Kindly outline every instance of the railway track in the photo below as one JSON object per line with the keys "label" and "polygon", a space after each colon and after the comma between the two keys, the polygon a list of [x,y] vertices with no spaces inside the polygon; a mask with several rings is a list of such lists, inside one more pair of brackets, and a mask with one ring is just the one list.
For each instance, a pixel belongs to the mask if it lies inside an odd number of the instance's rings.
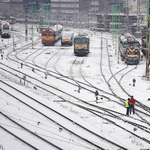
{"label": "railway track", "polygon": [[[116,83],[110,84],[110,80],[115,79],[116,82],[120,88],[127,96],[132,96],[121,86],[120,82],[123,77],[124,76],[128,73],[132,71],[138,67],[136,66],[135,66],[124,73],[121,77],[119,81],[117,79],[115,76],[119,73],[127,69],[129,67],[127,66],[124,68],[120,70],[114,74],[113,73],[111,69],[111,65],[109,55],[107,44],[108,46],[108,44],[106,39],[102,39],[105,40],[106,40],[107,53],[108,57],[108,64],[111,75],[111,77],[107,79],[106,80],[105,76],[102,71],[102,55],[103,49],[103,45],[102,43],[101,50],[102,48],[101,55],[101,66],[100,71],[101,69],[101,75],[102,73],[103,77],[109,88],[116,98],[117,97],[123,104],[125,100],[117,94],[115,92],[113,89],[113,84],[114,84]],[[137,105],[136,105],[139,109],[140,107],[140,110],[136,108],[136,110],[137,112],[136,113],[140,118],[144,120],[145,120],[143,116],[142,118],[140,114],[141,113],[141,111],[141,110],[143,111],[144,109],[147,113],[146,114],[146,116],[149,116],[150,108],[143,104],[137,100],[136,99]],[[149,121],[147,121],[147,124],[150,125]],[[117,93],[123,93],[120,91],[118,92],[117,90]],[[138,111],[140,113],[138,113],[137,113]]]}
{"label": "railway track", "polygon": [[[103,150],[104,149],[106,149],[106,147],[104,148],[99,145],[93,143],[99,143],[98,141],[102,138],[102,141],[111,143],[113,147],[113,145],[122,149],[127,149],[118,145],[102,137],[96,133],[92,132],[90,129],[86,128],[74,120],[70,119],[58,112],[44,104],[45,103],[40,102],[34,98],[30,97],[26,94],[18,90],[7,84],[8,87],[14,89],[18,92],[27,97],[28,97],[37,103],[41,104],[40,105],[40,107],[42,106],[46,107],[43,109],[47,109],[46,108],[50,111],[52,111],[53,112],[48,112],[48,114],[44,114],[43,113],[41,110],[42,110],[42,108],[37,110],[38,109],[32,107],[35,106],[37,107],[36,104],[33,104],[33,106],[30,105],[26,97],[26,101],[24,101],[11,94],[3,89],[0,89],[10,95],[22,103],[33,109],[35,111],[39,113],[50,120],[51,121],[56,124],[64,130],[66,130],[72,134],[76,136],[86,142],[90,144],[91,145]],[[64,124],[68,126],[69,127],[65,127],[62,122],[61,124],[57,121],[56,120],[56,118],[58,118],[57,120],[63,120],[59,117],[55,115],[57,115],[58,115],[66,119],[68,123],[66,123],[66,120]],[[85,134],[88,134],[89,131],[89,136],[87,136],[91,138],[93,136],[92,140],[96,142],[94,142],[87,140],[89,139],[84,137]],[[56,113],[51,116],[54,116],[55,120],[51,118],[47,117],[49,113]],[[76,131],[75,131],[72,129],[71,128],[71,126],[76,126],[72,128],[76,128]],[[96,136],[98,139],[98,140],[97,142],[94,140],[95,138]],[[81,129],[82,130],[77,129],[76,125],[77,127],[78,125]],[[81,131],[83,130],[87,131],[85,132]],[[102,143],[100,144],[104,145],[106,144],[103,144]],[[3,84],[5,83],[1,81]],[[42,140],[46,141],[43,139],[42,139]],[[16,121],[15,123],[17,124]],[[24,126],[23,128],[25,129]],[[80,136],[79,134],[80,132]],[[53,144],[52,146],[54,146]],[[60,149],[59,147],[58,149]],[[6,86],[6,83],[5,84]]]}
{"label": "railway track", "polygon": [[[84,108],[85,109],[90,110],[95,113],[95,111],[98,116],[100,114],[104,115],[104,111],[106,112],[107,111],[109,112],[106,114],[105,115],[111,117],[110,121],[108,118],[104,118],[107,120],[111,123],[117,124],[115,123],[116,122],[112,120],[112,118],[116,118],[117,116],[118,120],[120,120],[121,117],[119,117],[116,115],[116,117],[114,114],[110,114],[114,111],[110,110],[106,110],[105,108],[101,108],[94,105],[93,104],[93,109],[85,107]],[[71,79],[68,80],[70,81],[66,80],[66,76],[60,76],[60,74],[56,74],[55,72],[51,72],[51,70],[47,69],[49,70],[49,74],[47,74],[56,78],[57,77],[58,79],[65,78],[66,82],[70,84],[71,82],[75,86],[79,87],[78,86],[76,83],[75,85],[73,82],[75,81],[71,81]],[[93,94],[96,88],[97,89],[101,90],[101,89],[93,87],[87,88],[88,86],[89,85],[80,81],[78,81],[83,88],[84,89],[91,91]],[[41,70],[40,67],[36,66],[36,70],[39,71],[44,70],[43,68],[47,68],[45,67],[41,67]],[[110,101],[112,98],[108,97],[111,95],[112,96],[114,95],[110,93],[107,94],[106,99],[107,97]],[[147,131],[144,132],[149,132],[148,130],[149,130],[147,126],[146,128],[146,125],[142,127],[143,129],[144,127],[144,131],[146,129]],[[96,106],[99,110],[100,108],[102,112],[97,112],[97,110],[95,110],[95,108]],[[146,119],[145,121],[141,119],[140,121],[146,123]],[[140,135],[139,137],[133,134],[135,136],[139,138],[142,140],[142,137],[140,138]],[[58,95],[56,96],[60,98],[63,98]],[[140,128],[140,124],[137,124],[137,127],[139,126]],[[79,101],[80,100],[79,98],[75,101]],[[120,114],[121,116],[125,116],[126,115]],[[35,64],[33,65],[32,63],[32,67],[36,65]],[[67,100],[65,99],[66,100],[61,100],[64,102]],[[40,88],[37,84],[36,86],[39,88]],[[117,111],[113,113],[117,114]],[[146,141],[147,139],[144,141],[147,142],[149,141]],[[20,59],[19,64],[21,61]],[[132,125],[135,126],[136,124]],[[43,73],[45,71],[41,72]],[[105,92],[107,93],[108,92],[104,91]],[[73,97],[70,95],[69,95],[69,96]],[[132,133],[133,132],[129,133],[132,134]],[[30,66],[31,68],[31,63]],[[67,102],[69,102],[68,100]],[[83,108],[83,106],[81,107]],[[123,107],[123,104],[122,105]],[[78,106],[79,108],[79,105]],[[102,116],[101,117],[102,119]]]}
{"label": "railway track", "polygon": [[[36,85],[38,88],[40,87]],[[66,101],[66,99],[63,100]],[[60,96],[60,98],[61,98],[61,97]],[[78,100],[79,100],[79,99],[78,98]],[[68,101],[67,100],[67,102],[68,102]],[[80,107],[81,107],[81,106],[80,105]],[[82,107],[83,107],[83,106],[82,105]],[[94,107],[95,107],[95,106],[94,105]],[[98,108],[99,108],[99,107],[98,106]],[[103,110],[104,110],[104,109],[103,108]],[[105,111],[106,111],[106,110],[105,109]],[[117,116],[117,118],[118,118],[118,117]],[[112,122],[112,121],[111,120],[111,122]]]}
{"label": "railway track", "polygon": [[[79,83],[78,86],[80,89]],[[148,107],[147,109],[149,109]],[[38,67],[39,67],[39,66],[38,65]],[[62,77],[62,74],[61,75]],[[76,81],[76,83],[77,83],[77,82]]]}
{"label": "railway track", "polygon": [[[23,143],[28,146],[28,149],[30,147],[32,149],[38,150],[38,149],[29,143],[22,139],[21,138],[10,131],[6,129],[6,128],[1,125],[0,124],[0,128],[8,133]],[[0,112],[0,115],[1,113],[4,117],[5,115],[4,114]],[[7,118],[7,117],[6,116],[6,118]]]}

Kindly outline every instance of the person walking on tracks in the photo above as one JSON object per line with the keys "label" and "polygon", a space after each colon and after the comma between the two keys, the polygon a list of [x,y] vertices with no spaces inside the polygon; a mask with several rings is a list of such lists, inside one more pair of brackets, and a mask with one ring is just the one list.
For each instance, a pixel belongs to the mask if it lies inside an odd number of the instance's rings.
{"label": "person walking on tracks", "polygon": [[98,96],[99,94],[97,90],[95,92],[96,102],[98,100]]}
{"label": "person walking on tracks", "polygon": [[133,86],[135,86],[136,79],[134,77],[133,80]]}
{"label": "person walking on tracks", "polygon": [[126,108],[126,115],[129,116],[130,108],[130,98],[128,98],[125,102],[127,110]]}
{"label": "person walking on tracks", "polygon": [[134,115],[135,111],[134,110],[135,100],[133,96],[131,96],[130,101],[130,115],[132,110]]}
{"label": "person walking on tracks", "polygon": [[1,60],[3,60],[3,54],[1,54]]}

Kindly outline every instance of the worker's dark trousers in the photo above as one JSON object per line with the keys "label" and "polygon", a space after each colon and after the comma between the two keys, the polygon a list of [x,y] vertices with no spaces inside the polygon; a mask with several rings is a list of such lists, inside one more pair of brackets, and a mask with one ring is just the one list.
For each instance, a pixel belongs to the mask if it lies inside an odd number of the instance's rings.
{"label": "worker's dark trousers", "polygon": [[130,107],[125,107],[127,108],[126,113],[126,115],[130,116],[129,115]]}
{"label": "worker's dark trousers", "polygon": [[135,113],[134,110],[134,105],[131,104],[130,109],[130,115],[133,110],[133,115]]}

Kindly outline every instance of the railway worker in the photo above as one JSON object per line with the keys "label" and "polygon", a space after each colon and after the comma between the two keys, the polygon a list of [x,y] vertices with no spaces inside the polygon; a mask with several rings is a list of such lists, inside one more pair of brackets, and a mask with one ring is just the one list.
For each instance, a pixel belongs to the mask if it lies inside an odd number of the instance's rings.
{"label": "railway worker", "polygon": [[24,84],[25,86],[26,76],[26,75],[23,75]]}
{"label": "railway worker", "polygon": [[3,54],[1,54],[1,60],[3,60]]}
{"label": "railway worker", "polygon": [[35,73],[34,67],[33,69],[32,67],[32,71]]}
{"label": "railway worker", "polygon": [[81,88],[79,84],[78,89],[78,93],[80,93]]}
{"label": "railway worker", "polygon": [[133,86],[135,86],[136,79],[134,77],[133,80]]}
{"label": "railway worker", "polygon": [[96,101],[97,103],[99,93],[98,93],[97,89],[95,92]]}
{"label": "railway worker", "polygon": [[37,33],[38,31],[38,26],[37,28]]}
{"label": "railway worker", "polygon": [[130,108],[130,98],[128,98],[125,102],[127,110],[126,108],[126,115],[129,116]]}
{"label": "railway worker", "polygon": [[21,68],[23,68],[23,63],[21,61]]}
{"label": "railway worker", "polygon": [[47,70],[45,73],[45,79],[47,79]]}
{"label": "railway worker", "polygon": [[131,96],[130,101],[130,115],[132,110],[134,115],[135,111],[134,110],[135,100],[133,96]]}
{"label": "railway worker", "polygon": [[141,51],[141,61],[143,61],[143,53]]}

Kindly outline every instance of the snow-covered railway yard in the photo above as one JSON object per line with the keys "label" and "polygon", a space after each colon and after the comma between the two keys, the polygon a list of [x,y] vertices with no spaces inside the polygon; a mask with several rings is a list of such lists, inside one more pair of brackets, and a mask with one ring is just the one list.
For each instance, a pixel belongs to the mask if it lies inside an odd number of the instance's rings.
{"label": "snow-covered railway yard", "polygon": [[[124,149],[131,150],[150,149],[150,123],[149,119],[150,115],[150,101],[147,100],[150,98],[150,81],[145,78],[145,58],[136,66],[132,65],[128,66],[120,59],[118,64],[118,57],[115,53],[112,43],[112,37],[111,33],[102,33],[93,31],[83,30],[90,35],[90,53],[85,57],[78,57],[73,54],[73,46],[66,47],[61,45],[60,40],[53,46],[43,46],[40,39],[40,33],[34,31],[34,44],[33,48],[29,37],[28,42],[23,41],[24,32],[21,32],[24,27],[22,24],[14,24],[20,33],[20,35],[12,33],[11,39],[0,39],[0,46],[2,50],[3,57],[0,61],[0,83],[1,87],[0,96],[0,134],[0,145],[5,149],[40,149],[87,150],[107,149],[111,150]],[[146,110],[137,103],[135,105],[135,115],[126,116],[125,100],[130,97],[128,95],[133,95],[135,99],[143,104],[143,106],[147,106]],[[9,133],[4,128],[12,132],[23,140],[27,142],[25,143]],[[22,128],[1,114],[4,114],[24,127]],[[94,93],[97,89],[99,94],[97,102]],[[132,86],[132,79],[136,77],[136,86]],[[82,31],[79,29],[72,29],[76,34]],[[29,128],[35,135],[26,131],[24,128]],[[4,82],[15,88],[13,89],[3,83]],[[124,92],[119,85],[118,81],[123,88],[127,93]],[[34,135],[41,136],[45,141]],[[56,110],[55,114],[51,109]],[[29,43],[27,47],[22,47]],[[33,99],[38,100],[38,104]],[[14,44],[16,40],[15,50]],[[33,145],[31,147],[27,143]],[[102,44],[101,46],[101,40],[103,40]],[[113,78],[116,77],[117,81]],[[27,96],[23,95],[24,92]],[[42,113],[40,115],[38,111]]]}

